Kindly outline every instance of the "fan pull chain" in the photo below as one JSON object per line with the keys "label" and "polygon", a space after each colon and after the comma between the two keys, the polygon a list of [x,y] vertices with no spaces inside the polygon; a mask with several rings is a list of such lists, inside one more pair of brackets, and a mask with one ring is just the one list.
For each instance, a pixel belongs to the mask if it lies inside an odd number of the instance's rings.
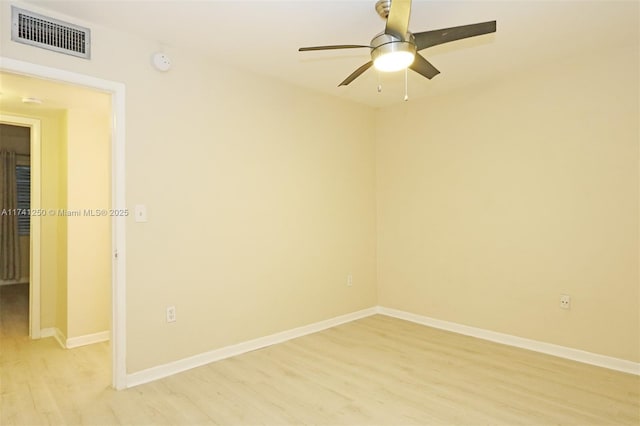
{"label": "fan pull chain", "polygon": [[409,100],[408,93],[408,68],[405,68],[405,92],[404,101],[408,101]]}
{"label": "fan pull chain", "polygon": [[382,91],[382,86],[380,77],[380,73],[379,71],[377,72],[378,84],[377,89],[378,93],[381,93]]}

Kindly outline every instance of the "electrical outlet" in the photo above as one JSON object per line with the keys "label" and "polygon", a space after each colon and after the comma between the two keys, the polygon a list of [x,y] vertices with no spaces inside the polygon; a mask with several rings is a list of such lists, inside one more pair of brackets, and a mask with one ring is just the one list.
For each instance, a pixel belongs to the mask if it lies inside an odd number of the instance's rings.
{"label": "electrical outlet", "polygon": [[166,309],[166,322],[170,323],[171,322],[175,322],[176,320],[176,310],[175,306],[168,306]]}
{"label": "electrical outlet", "polygon": [[348,274],[347,277],[347,286],[349,286],[349,287],[353,285],[353,278],[352,274]]}
{"label": "electrical outlet", "polygon": [[566,295],[564,294],[560,296],[560,307],[563,309],[570,309],[571,305],[571,299],[570,295]]}

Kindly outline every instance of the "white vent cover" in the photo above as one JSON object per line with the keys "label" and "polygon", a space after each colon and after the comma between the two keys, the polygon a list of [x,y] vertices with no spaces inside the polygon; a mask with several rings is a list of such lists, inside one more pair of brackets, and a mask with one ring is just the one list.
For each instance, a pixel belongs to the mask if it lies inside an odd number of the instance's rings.
{"label": "white vent cover", "polygon": [[31,45],[74,56],[89,59],[90,57],[90,29],[51,18],[12,6],[12,40],[18,42]]}

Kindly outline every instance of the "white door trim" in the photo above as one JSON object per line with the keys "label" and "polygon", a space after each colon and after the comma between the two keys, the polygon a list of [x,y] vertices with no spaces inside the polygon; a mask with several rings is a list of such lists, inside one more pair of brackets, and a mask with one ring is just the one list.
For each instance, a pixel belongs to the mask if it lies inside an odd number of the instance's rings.
{"label": "white door trim", "polygon": [[[41,224],[40,216],[33,213],[30,218],[29,247],[30,252],[29,291],[29,334],[32,339],[39,339],[41,334],[40,315],[40,237]],[[30,161],[31,173],[30,210],[37,212],[41,210],[41,140],[40,119],[0,114],[0,123],[30,128]]]}
{"label": "white door trim", "polygon": [[[112,208],[116,210],[126,210],[125,187],[125,84],[85,75],[17,60],[0,56],[0,70],[49,80],[77,85],[109,93],[111,97],[112,131],[111,137],[112,153]],[[126,274],[125,228],[126,224],[126,218],[122,216],[113,216],[112,221],[112,295],[111,299],[112,307],[111,329],[112,363],[112,383],[114,388],[121,389],[126,388]]]}

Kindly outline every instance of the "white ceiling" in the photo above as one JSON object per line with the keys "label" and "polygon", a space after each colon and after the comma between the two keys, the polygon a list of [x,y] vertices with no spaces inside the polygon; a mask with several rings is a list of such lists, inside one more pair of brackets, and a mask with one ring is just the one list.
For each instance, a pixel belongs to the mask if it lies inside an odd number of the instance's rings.
{"label": "white ceiling", "polygon": [[[86,21],[134,33],[172,48],[187,48],[229,64],[339,97],[374,106],[384,106],[402,101],[404,93],[404,72],[382,75],[383,93],[377,93],[378,75],[372,68],[345,88],[336,86],[355,69],[369,60],[368,49],[315,52],[298,52],[297,47],[331,44],[367,44],[374,35],[384,29],[384,23],[374,10],[375,0],[257,1],[165,1],[73,1],[29,0],[28,3]],[[429,1],[414,0],[409,30],[416,32],[493,20],[497,20],[497,33],[433,47],[422,52],[442,73],[430,81],[414,73],[409,72],[409,94],[412,99],[440,94],[472,84],[503,78],[510,73],[553,67],[555,63],[567,57],[590,54],[596,62],[606,50],[624,46],[638,46],[640,2],[632,1]]]}
{"label": "white ceiling", "polygon": [[[8,73],[0,72],[0,103],[3,109],[18,112],[59,111],[70,109],[84,109],[108,114],[110,110],[111,95],[86,88]],[[22,98],[35,98],[41,100],[42,104],[25,104]]]}

